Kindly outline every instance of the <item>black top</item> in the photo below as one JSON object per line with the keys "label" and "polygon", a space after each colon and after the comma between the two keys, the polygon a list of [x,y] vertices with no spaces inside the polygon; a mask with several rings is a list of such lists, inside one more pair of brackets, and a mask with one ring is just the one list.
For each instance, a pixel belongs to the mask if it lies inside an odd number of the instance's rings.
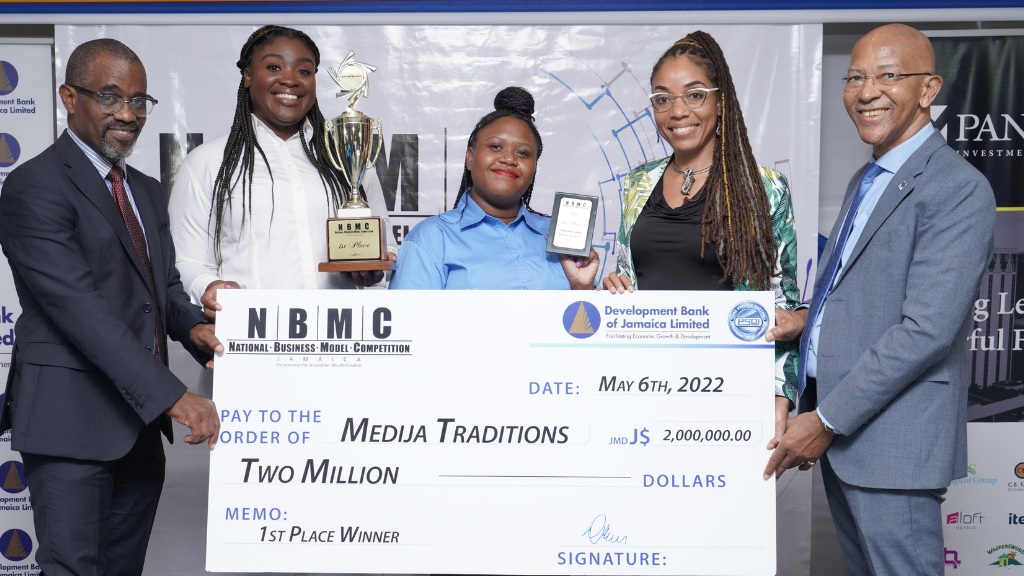
{"label": "black top", "polygon": [[713,246],[709,243],[705,247],[703,260],[700,255],[701,223],[707,195],[702,187],[694,197],[677,208],[672,208],[666,203],[663,192],[663,179],[659,179],[633,227],[630,242],[632,259],[638,285],[642,290],[731,290],[735,288],[730,280],[720,282],[723,272]]}

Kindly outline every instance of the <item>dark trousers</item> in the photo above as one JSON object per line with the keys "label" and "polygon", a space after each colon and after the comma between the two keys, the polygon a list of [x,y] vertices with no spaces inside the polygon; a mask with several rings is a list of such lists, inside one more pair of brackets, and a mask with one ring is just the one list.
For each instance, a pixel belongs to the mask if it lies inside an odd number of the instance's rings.
{"label": "dark trousers", "polygon": [[38,544],[35,558],[45,576],[138,576],[142,573],[149,540],[164,480],[165,460],[159,428],[156,424],[144,428],[132,449],[122,458],[108,462],[84,460],[27,453],[21,453],[28,482]]}

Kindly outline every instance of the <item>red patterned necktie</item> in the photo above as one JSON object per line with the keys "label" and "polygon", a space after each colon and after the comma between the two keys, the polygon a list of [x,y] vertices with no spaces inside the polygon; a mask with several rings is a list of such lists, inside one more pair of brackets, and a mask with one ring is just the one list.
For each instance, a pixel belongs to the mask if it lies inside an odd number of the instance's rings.
{"label": "red patterned necktie", "polygon": [[156,344],[156,354],[162,361],[166,362],[161,310],[156,302],[157,296],[151,263],[149,257],[144,233],[136,216],[124,185],[124,172],[116,163],[111,169],[108,178],[112,184],[112,193],[142,266],[145,281],[154,301],[153,310],[155,318],[154,329],[154,336]]}

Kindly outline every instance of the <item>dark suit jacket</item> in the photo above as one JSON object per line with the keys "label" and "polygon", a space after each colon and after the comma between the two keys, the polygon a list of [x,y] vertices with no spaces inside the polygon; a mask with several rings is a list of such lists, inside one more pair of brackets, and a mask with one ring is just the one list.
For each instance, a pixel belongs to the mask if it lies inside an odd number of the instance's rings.
{"label": "dark suit jacket", "polygon": [[[823,415],[843,434],[836,437],[827,451],[830,464],[842,481],[862,487],[896,489],[930,489],[947,487],[952,479],[966,475],[966,401],[970,377],[966,355],[972,305],[992,250],[995,210],[994,195],[985,177],[949,146],[939,133],[932,134],[895,174],[872,213],[828,297],[818,341],[817,395]],[[837,222],[820,260],[818,283],[830,257],[841,222]],[[845,214],[859,185],[862,169],[851,181],[840,214]]]}
{"label": "dark suit jacket", "polygon": [[165,413],[187,389],[154,353],[154,314],[162,313],[166,332],[199,359],[188,338],[190,328],[205,320],[199,308],[191,304],[178,279],[166,208],[166,197],[159,182],[128,166],[127,179],[146,234],[157,294],[155,302],[145,282],[138,257],[115,203],[102,177],[66,132],[53,145],[9,174],[0,197],[0,242],[11,267],[22,310],[16,324],[16,343],[0,424],[0,430],[12,429],[12,449],[38,454],[106,461],[121,457],[130,450],[144,425],[157,420],[170,441],[172,424]]}

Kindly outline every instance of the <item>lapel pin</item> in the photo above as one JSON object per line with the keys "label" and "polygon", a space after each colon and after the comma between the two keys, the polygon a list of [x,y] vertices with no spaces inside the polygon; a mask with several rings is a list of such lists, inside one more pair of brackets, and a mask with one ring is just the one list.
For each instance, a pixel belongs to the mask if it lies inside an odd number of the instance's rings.
{"label": "lapel pin", "polygon": [[904,181],[899,185],[898,190],[902,191],[907,185],[907,183],[908,182]]}

